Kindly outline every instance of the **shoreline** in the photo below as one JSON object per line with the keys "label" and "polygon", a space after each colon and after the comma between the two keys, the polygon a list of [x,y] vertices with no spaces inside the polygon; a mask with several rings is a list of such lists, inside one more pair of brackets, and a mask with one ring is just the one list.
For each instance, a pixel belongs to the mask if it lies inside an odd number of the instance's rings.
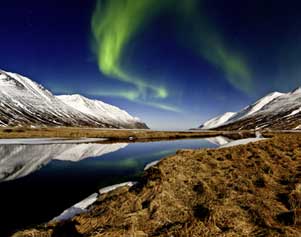
{"label": "shoreline", "polygon": [[[91,194],[90,196],[85,199],[81,200],[77,203],[63,211],[60,215],[52,219],[49,223],[56,221],[62,222],[73,218],[76,215],[89,211],[89,207],[95,203],[100,196],[115,190],[115,189],[126,186],[131,187],[138,184],[137,182],[127,181],[127,182],[115,184],[108,186],[102,188],[96,193]],[[229,143],[220,146],[213,149],[219,149],[227,147],[235,146],[240,145],[245,145],[249,143],[265,140],[267,138],[248,138],[246,139],[242,139],[230,141]],[[161,160],[161,159],[149,163],[145,165],[144,170],[145,171],[158,164]],[[90,197],[95,196],[97,193],[97,197],[93,197],[93,201],[85,201],[90,199]],[[74,211],[74,208],[77,208],[80,207],[79,209]],[[87,203],[86,205],[81,203]],[[164,157],[161,158],[164,159]]]}
{"label": "shoreline", "polygon": [[251,137],[255,136],[255,131],[201,131],[197,130],[177,131],[164,131],[150,130],[128,129],[102,129],[80,128],[0,128],[0,139],[11,139],[16,138],[20,139],[29,138],[59,138],[68,139],[91,138],[102,138],[107,139],[104,143],[121,142],[125,141],[128,142],[144,142],[166,140],[185,139],[202,138],[220,136],[225,136],[236,139],[241,138]]}
{"label": "shoreline", "polygon": [[[77,215],[72,220],[40,226],[39,228],[17,233],[14,237],[25,236],[58,236],[56,230],[67,235],[72,233],[98,237],[107,235],[114,236],[150,236],[156,234],[156,236],[182,236],[194,234],[201,236],[209,236],[204,233],[228,236],[256,236],[261,233],[267,236],[297,236],[301,234],[301,195],[299,188],[301,181],[301,136],[297,134],[279,135],[267,140],[231,147],[212,149],[188,150],[180,150],[174,155],[164,158],[157,164],[144,171],[141,183],[132,187],[121,187],[111,192],[101,195],[91,207],[88,212]],[[289,203],[284,202],[286,196]],[[288,177],[297,177],[292,180]],[[300,199],[293,198],[297,195]]]}

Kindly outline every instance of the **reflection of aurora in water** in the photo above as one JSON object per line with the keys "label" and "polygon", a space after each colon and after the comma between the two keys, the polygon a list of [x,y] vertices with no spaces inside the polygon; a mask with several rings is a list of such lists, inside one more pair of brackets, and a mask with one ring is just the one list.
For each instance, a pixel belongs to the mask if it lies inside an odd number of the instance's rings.
{"label": "reflection of aurora in water", "polygon": [[[5,217],[5,222],[0,230],[0,235],[5,236],[6,231],[10,231],[15,228],[19,229],[30,225],[48,221],[59,214],[66,209],[95,192],[100,188],[128,181],[136,181],[143,170],[145,165],[153,161],[174,153],[179,149],[184,148],[201,148],[216,147],[216,145],[209,142],[204,139],[198,139],[194,140],[185,140],[144,143],[120,144],[65,144],[43,145],[0,145],[0,172],[2,180],[0,183],[0,201],[1,215]],[[18,210],[18,215],[11,211],[12,204],[14,206],[14,210]],[[29,218],[28,213],[31,213]]]}
{"label": "reflection of aurora in water", "polygon": [[145,165],[147,162],[151,162],[153,160],[159,159],[163,157],[174,153],[176,151],[173,149],[166,149],[168,150],[158,151],[160,152],[155,152],[145,155],[130,157],[121,160],[117,163],[109,160],[103,161],[98,165],[103,168],[126,169],[130,168],[133,169],[141,169],[141,167]]}

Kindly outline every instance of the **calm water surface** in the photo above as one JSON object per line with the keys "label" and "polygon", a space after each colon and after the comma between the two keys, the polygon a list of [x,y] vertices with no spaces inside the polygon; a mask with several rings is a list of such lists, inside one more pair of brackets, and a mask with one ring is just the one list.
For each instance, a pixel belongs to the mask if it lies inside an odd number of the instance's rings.
{"label": "calm water surface", "polygon": [[58,215],[64,210],[95,192],[99,189],[103,187],[123,182],[137,180],[143,169],[147,163],[157,160],[167,155],[173,154],[176,150],[184,148],[212,148],[218,146],[205,139],[187,140],[167,141],[147,143],[134,143],[128,144],[124,143],[112,144],[70,144],[36,145],[0,145],[0,203],[1,213],[0,236],[5,237],[14,230],[31,226],[40,223],[46,222]]}

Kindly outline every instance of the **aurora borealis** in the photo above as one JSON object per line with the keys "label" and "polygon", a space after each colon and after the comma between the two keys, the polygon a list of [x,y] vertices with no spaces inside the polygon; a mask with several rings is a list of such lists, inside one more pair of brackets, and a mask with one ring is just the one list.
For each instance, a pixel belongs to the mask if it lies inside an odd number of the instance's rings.
{"label": "aurora borealis", "polygon": [[41,3],[31,0],[24,2],[13,0],[2,4],[0,27],[2,32],[0,68],[26,75],[44,85],[57,94],[78,93],[116,105],[141,118],[154,128],[188,128],[198,126],[201,121],[226,111],[234,111],[240,109],[270,91],[288,91],[300,85],[301,70],[299,56],[301,52],[301,19],[300,15],[301,5],[297,0],[283,2],[268,0],[264,1],[212,0],[97,0],[86,1],[78,0],[70,1],[46,0]]}
{"label": "aurora borealis", "polygon": [[124,90],[117,93],[113,89],[111,93],[107,91],[99,93],[110,96],[117,96],[163,109],[177,111],[177,109],[162,103],[161,100],[168,99],[169,95],[169,89],[158,82],[151,84],[142,76],[131,75],[123,69],[121,63],[123,58],[125,57],[124,52],[127,45],[134,37],[136,33],[147,27],[147,23],[151,22],[153,18],[167,11],[172,12],[176,20],[177,34],[184,34],[188,37],[188,41],[182,43],[192,45],[192,49],[209,62],[225,73],[226,77],[233,86],[246,92],[250,91],[251,85],[251,74],[244,62],[245,61],[225,46],[221,38],[218,33],[214,31],[214,27],[209,25],[208,20],[204,14],[200,11],[196,10],[200,1],[196,0],[177,1],[173,0],[158,1],[156,0],[145,0],[141,1],[131,0],[118,0],[112,1],[98,0],[92,18],[92,30],[95,41],[93,47],[97,56],[99,68],[104,74],[113,79],[116,79],[134,85],[134,88],[130,91]]}

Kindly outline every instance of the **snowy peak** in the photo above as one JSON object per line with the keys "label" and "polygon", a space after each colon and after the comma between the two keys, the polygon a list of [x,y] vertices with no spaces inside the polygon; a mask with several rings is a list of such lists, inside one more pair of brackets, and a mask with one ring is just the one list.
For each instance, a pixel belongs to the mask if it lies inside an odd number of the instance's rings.
{"label": "snowy peak", "polygon": [[205,129],[210,129],[218,127],[222,125],[231,119],[236,113],[230,112],[226,112],[225,114],[215,117],[209,120],[203,124],[200,128]]}
{"label": "snowy peak", "polygon": [[89,99],[83,96],[78,94],[68,95],[55,96],[60,100],[67,105],[80,112],[86,115],[94,118],[108,124],[114,123],[115,124],[119,124],[120,127],[128,127],[129,123],[135,124],[139,124],[140,120],[130,115],[125,111],[115,106],[107,104],[101,101],[97,100]]}
{"label": "snowy peak", "polygon": [[285,94],[278,92],[272,92],[258,100],[254,103],[246,107],[241,111],[239,112],[234,116],[226,122],[231,122],[239,120],[247,117],[258,112],[262,109],[268,104],[275,99]]}
{"label": "snowy peak", "polygon": [[16,96],[17,93],[22,93],[22,91],[26,91],[27,93],[31,94],[31,96],[39,97],[41,96],[47,100],[49,100],[52,96],[52,94],[41,85],[40,85],[35,82],[34,82],[28,78],[15,73],[5,72],[7,71],[0,70],[0,80],[1,92],[4,93],[11,92],[12,96]]}
{"label": "snowy peak", "polygon": [[248,107],[247,111],[244,116],[247,116],[255,113],[262,109],[262,108],[276,98],[282,95],[283,95],[283,93],[277,92],[273,92],[271,93],[257,101],[255,103]]}
{"label": "snowy peak", "polygon": [[28,78],[21,75],[0,70],[0,126],[60,126],[110,128],[147,128],[146,125],[130,115],[126,112],[114,106],[95,100],[91,100],[80,95],[57,97],[42,86]]}
{"label": "snowy peak", "polygon": [[124,122],[128,121],[132,121],[139,122],[139,119],[133,117],[126,112],[127,111],[122,110],[115,106],[107,104],[101,101],[97,100],[89,99],[83,96],[78,94],[73,94],[75,95],[67,95],[55,96],[59,99],[66,104],[74,108],[85,114],[93,116],[97,118],[98,117],[105,116],[109,118],[118,120],[119,119],[123,120]]}
{"label": "snowy peak", "polygon": [[273,92],[265,96],[258,100],[254,103],[246,107],[242,110],[236,113],[228,119],[226,119],[221,123],[216,123],[217,125],[211,127],[211,123],[218,120],[222,117],[228,113],[226,113],[221,116],[216,117],[204,123],[200,128],[205,129],[217,128],[228,129],[259,129],[266,128],[289,129],[297,127],[301,124],[301,89],[299,86],[298,88],[288,93]]}
{"label": "snowy peak", "polygon": [[298,87],[294,89],[291,93],[292,94],[301,94],[301,87]]}

